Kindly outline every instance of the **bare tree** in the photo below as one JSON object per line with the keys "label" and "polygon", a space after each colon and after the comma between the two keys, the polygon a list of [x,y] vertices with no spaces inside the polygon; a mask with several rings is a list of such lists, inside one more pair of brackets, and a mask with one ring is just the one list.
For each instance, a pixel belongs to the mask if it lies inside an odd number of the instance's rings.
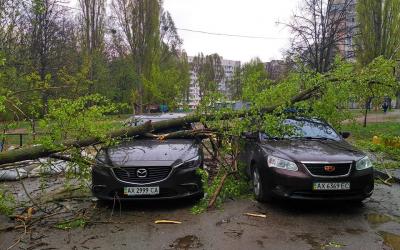
{"label": "bare tree", "polygon": [[174,22],[169,12],[166,11],[162,9],[161,11],[160,20],[160,36],[161,52],[161,56],[160,61],[162,62],[166,60],[171,54],[174,56],[179,56],[181,49],[182,44],[182,40],[179,36]]}
{"label": "bare tree", "polygon": [[89,92],[92,93],[94,86],[93,79],[94,81],[94,57],[99,53],[101,53],[104,47],[105,22],[106,12],[106,7],[105,9],[106,1],[104,0],[79,0],[80,10],[80,21],[82,29],[82,43],[89,60],[90,67],[89,72],[89,79],[91,83],[89,87]]}
{"label": "bare tree", "polygon": [[[63,32],[65,32],[65,22],[64,15],[68,12],[58,0],[35,0],[28,6],[27,21],[29,28],[28,43],[30,47],[30,53],[31,59],[34,69],[38,72],[41,81],[44,85],[48,85],[50,80],[49,77],[55,76],[57,72],[57,68],[53,67],[55,62],[62,60],[57,53],[57,49],[59,49],[62,42]],[[49,91],[45,87],[41,93],[43,108],[42,115],[46,114],[48,107]]]}
{"label": "bare tree", "polygon": [[21,14],[22,2],[18,1],[6,0],[0,0],[0,51],[9,52],[14,52],[16,46],[18,42],[17,42],[20,37],[18,30],[18,25],[21,19]]}
{"label": "bare tree", "polygon": [[325,72],[329,70],[335,53],[340,49],[339,47],[345,45],[347,38],[351,31],[352,27],[348,26],[346,22],[350,8],[354,6],[354,0],[304,0],[298,13],[293,15],[291,22],[287,24],[293,35],[291,48],[288,54],[298,58],[304,63],[308,65],[317,72]]}

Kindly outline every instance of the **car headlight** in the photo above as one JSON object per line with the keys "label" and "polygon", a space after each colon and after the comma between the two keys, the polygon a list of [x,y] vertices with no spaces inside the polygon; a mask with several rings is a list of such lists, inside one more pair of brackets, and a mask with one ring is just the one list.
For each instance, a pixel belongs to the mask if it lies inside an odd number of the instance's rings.
{"label": "car headlight", "polygon": [[196,168],[200,166],[201,164],[201,158],[200,156],[196,156],[196,157],[190,159],[177,166],[177,167],[182,168],[187,168],[185,169],[192,168]]}
{"label": "car headlight", "polygon": [[369,158],[368,157],[367,155],[366,157],[365,157],[360,160],[356,162],[356,170],[362,170],[367,169],[372,167],[373,165]]}
{"label": "car headlight", "polygon": [[98,166],[103,166],[107,164],[107,160],[105,151],[104,150],[100,150],[96,156],[95,159],[95,165]]}
{"label": "car headlight", "polygon": [[296,163],[280,158],[273,156],[268,156],[268,166],[271,167],[277,168],[284,169],[292,171],[298,171],[298,168]]}

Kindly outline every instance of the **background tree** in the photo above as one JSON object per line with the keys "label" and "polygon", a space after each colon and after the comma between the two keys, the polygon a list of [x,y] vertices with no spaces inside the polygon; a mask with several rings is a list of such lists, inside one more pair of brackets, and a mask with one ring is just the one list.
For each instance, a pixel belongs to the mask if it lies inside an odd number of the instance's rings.
{"label": "background tree", "polygon": [[400,91],[400,87],[396,81],[395,75],[393,73],[393,69],[395,66],[395,61],[385,60],[383,56],[381,56],[376,58],[359,72],[357,80],[352,86],[353,90],[350,92],[354,93],[354,99],[358,100],[362,103],[366,104],[364,111],[364,126],[365,128],[367,125],[368,104],[374,104],[380,106],[384,97],[389,96],[396,91]]}
{"label": "background tree", "polygon": [[218,84],[222,81],[225,76],[224,70],[221,64],[221,58],[217,53],[205,56],[201,53],[194,57],[191,67],[193,72],[195,72],[200,89],[200,97],[206,96],[208,94],[217,90],[218,90]]}
{"label": "background tree", "polygon": [[153,83],[152,73],[157,70],[158,62],[160,54],[159,50],[160,48],[160,3],[156,0],[140,1],[142,0],[116,0],[112,2],[114,13],[129,45],[130,53],[133,59],[136,74],[139,76],[138,86],[139,108],[140,112],[143,112],[143,108],[144,100],[146,100],[150,97],[148,91],[145,91],[145,82]]}
{"label": "background tree", "polygon": [[232,78],[231,81],[228,82],[229,90],[231,94],[232,100],[241,100],[242,96],[242,87],[243,89],[242,82],[242,69],[240,66],[239,68],[235,68],[235,70]]}
{"label": "background tree", "polygon": [[42,105],[42,115],[46,115],[48,108],[48,102],[50,95],[48,87],[52,85],[57,72],[64,60],[63,56],[65,52],[62,47],[63,38],[68,38],[68,36],[63,37],[62,33],[66,31],[62,25],[65,24],[62,15],[69,11],[62,7],[62,6],[58,0],[33,0],[29,6],[27,16],[29,23],[29,31],[28,44],[30,44],[30,55],[33,69],[37,72],[40,78],[40,82],[37,83],[42,89],[41,93]]}
{"label": "background tree", "polygon": [[304,0],[298,12],[293,16],[291,21],[286,26],[290,29],[293,36],[290,49],[287,54],[294,59],[298,58],[304,63],[317,72],[321,73],[326,72],[330,69],[336,52],[339,46],[344,44],[346,40],[346,35],[350,32],[345,24],[348,10],[353,2],[353,0]]}
{"label": "background tree", "polygon": [[[358,32],[356,38],[356,51],[357,61],[364,66],[370,63],[377,57],[382,56],[387,59],[394,59],[399,58],[400,53],[400,0],[365,0],[361,1],[358,1],[356,11],[357,9],[357,20]],[[397,108],[400,108],[400,92],[397,92]]]}
{"label": "background tree", "polygon": [[84,49],[84,56],[88,56],[89,70],[89,79],[91,83],[89,87],[89,93],[93,93],[95,84],[94,82],[95,80],[99,81],[99,76],[101,79],[101,69],[97,70],[99,71],[97,75],[96,68],[99,68],[103,66],[103,70],[107,67],[103,65],[106,63],[103,56],[104,44],[105,27],[106,7],[106,0],[79,0],[80,11],[79,16],[80,25],[82,30],[81,31],[82,40],[81,44]]}
{"label": "background tree", "polygon": [[255,58],[248,63],[244,65],[243,64],[241,76],[242,84],[242,96],[243,100],[248,101],[252,100],[254,93],[259,93],[267,89],[271,85],[271,81],[269,80],[268,75],[265,69],[264,65],[259,58]]}

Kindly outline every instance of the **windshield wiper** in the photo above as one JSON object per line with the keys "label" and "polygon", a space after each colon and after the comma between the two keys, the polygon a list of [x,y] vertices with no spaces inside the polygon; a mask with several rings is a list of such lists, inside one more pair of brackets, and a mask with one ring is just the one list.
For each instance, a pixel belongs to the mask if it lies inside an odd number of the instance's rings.
{"label": "windshield wiper", "polygon": [[291,137],[291,139],[298,139],[313,140],[331,140],[336,141],[336,140],[331,138],[325,137],[315,137],[309,136],[306,136],[302,137]]}

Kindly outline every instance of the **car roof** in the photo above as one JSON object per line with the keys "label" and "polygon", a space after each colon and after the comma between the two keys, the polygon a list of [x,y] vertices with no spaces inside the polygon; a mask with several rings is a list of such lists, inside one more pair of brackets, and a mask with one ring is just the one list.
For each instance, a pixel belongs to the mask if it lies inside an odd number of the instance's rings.
{"label": "car roof", "polygon": [[188,115],[187,113],[158,113],[154,114],[150,114],[134,115],[128,118],[125,122],[125,124],[132,126],[138,126],[150,121],[154,122],[167,120],[184,117]]}

